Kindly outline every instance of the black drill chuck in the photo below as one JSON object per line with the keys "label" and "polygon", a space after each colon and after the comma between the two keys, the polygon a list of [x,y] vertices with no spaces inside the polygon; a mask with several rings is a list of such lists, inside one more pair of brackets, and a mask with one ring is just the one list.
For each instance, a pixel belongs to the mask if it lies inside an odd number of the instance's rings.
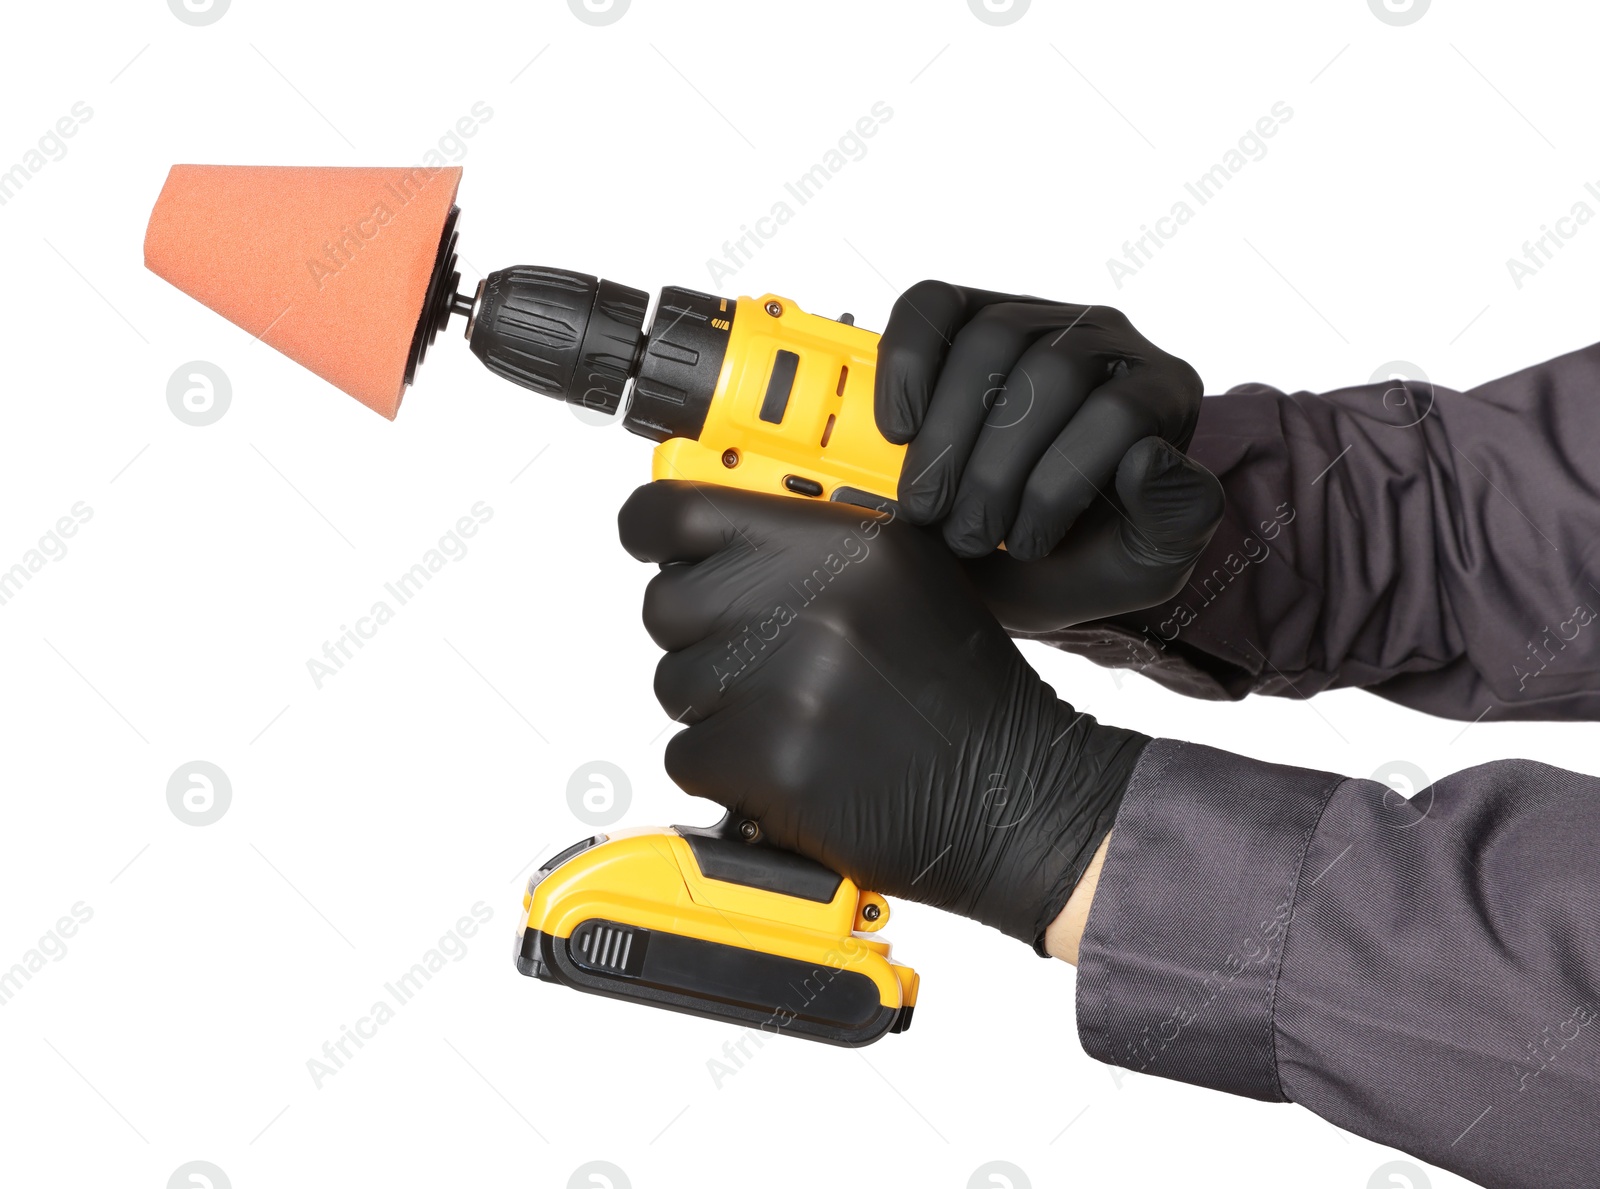
{"label": "black drill chuck", "polygon": [[650,332],[644,330],[649,301],[648,293],[587,274],[540,266],[517,266],[493,272],[480,283],[473,298],[456,292],[456,208],[450,210],[407,363],[405,382],[409,384],[433,340],[454,314],[466,315],[470,350],[494,373],[531,390],[611,416],[628,401],[623,421],[628,430],[659,442],[675,437],[698,439],[719,381],[737,301],[674,286],[662,289]]}
{"label": "black drill chuck", "polygon": [[466,332],[473,352],[493,372],[523,387],[610,415],[621,406],[629,379],[634,382],[623,422],[628,430],[656,441],[677,437],[698,438],[719,379],[736,302],[677,287],[663,288],[650,332],[642,330],[648,302],[647,293],[589,275],[541,266],[518,266],[491,273],[479,287]]}
{"label": "black drill chuck", "polygon": [[491,273],[480,286],[467,332],[472,351],[492,372],[534,391],[610,415],[619,409],[627,379],[634,373],[643,340],[648,293],[586,274],[538,266],[518,266]]}

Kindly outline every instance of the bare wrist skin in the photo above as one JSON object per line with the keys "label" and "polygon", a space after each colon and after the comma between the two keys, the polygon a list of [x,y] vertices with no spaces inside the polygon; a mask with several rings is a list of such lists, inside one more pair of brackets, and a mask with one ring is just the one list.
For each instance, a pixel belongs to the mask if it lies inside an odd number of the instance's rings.
{"label": "bare wrist skin", "polygon": [[1045,932],[1045,948],[1050,955],[1077,966],[1080,941],[1086,924],[1111,837],[1109,832],[1100,844],[1068,901]]}

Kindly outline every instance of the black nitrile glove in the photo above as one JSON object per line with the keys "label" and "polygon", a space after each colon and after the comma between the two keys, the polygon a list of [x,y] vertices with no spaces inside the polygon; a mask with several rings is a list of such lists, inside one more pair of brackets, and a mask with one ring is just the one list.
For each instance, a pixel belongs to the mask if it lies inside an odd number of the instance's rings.
{"label": "black nitrile glove", "polygon": [[[906,291],[896,303],[880,343],[875,393],[877,426],[892,441],[909,443],[898,492],[904,517],[917,524],[938,523],[953,552],[977,560],[974,578],[992,608],[1011,631],[1043,631],[1160,603],[1179,591],[1222,515],[1222,492],[1213,475],[1180,453],[1193,435],[1202,399],[1201,379],[1190,365],[1150,344],[1117,309],[1051,302],[924,281]],[[1007,556],[990,557],[1003,540]]]}
{"label": "black nitrile glove", "polygon": [[1008,548],[963,563],[983,599],[1007,630],[1020,633],[1043,633],[1164,603],[1181,591],[1222,517],[1224,499],[1221,485],[1211,473],[1158,438],[1145,438],[1135,443],[1121,459],[1108,500],[1099,500],[1081,515],[1063,539],[1045,558],[1020,562]]}
{"label": "black nitrile glove", "polygon": [[987,923],[1040,949],[1044,931],[1058,914],[1111,825],[1146,736],[1100,725],[1054,696],[985,607],[965,573],[936,534],[863,508],[663,480],[637,489],[618,516],[623,546],[638,559],[664,564],[646,591],[644,619],[652,638],[668,652],[656,670],[656,695],[669,714],[689,725],[666,747],[666,770],[683,789],[758,821],[770,842],[812,857],[875,891],[925,902]]}

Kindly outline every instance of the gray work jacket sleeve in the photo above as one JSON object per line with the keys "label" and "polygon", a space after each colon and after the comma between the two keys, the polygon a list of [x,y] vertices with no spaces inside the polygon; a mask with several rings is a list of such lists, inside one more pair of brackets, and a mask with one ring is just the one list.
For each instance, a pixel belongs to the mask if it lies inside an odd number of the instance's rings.
{"label": "gray work jacket sleeve", "polygon": [[1465,720],[1600,719],[1600,368],[1600,347],[1595,345],[1463,392],[1418,382],[1378,383],[1320,394],[1247,386],[1205,399],[1190,453],[1221,478],[1227,497],[1226,517],[1183,592],[1160,607],[1035,637],[1111,666],[1135,668],[1172,689],[1198,697],[1235,700],[1251,692],[1304,698],[1328,688],[1357,686],[1424,712]]}
{"label": "gray work jacket sleeve", "polygon": [[1080,949],[1076,1013],[1081,1041],[1091,1056],[1131,1069],[1266,1100],[1298,1102],[1338,1126],[1421,1157],[1487,1186],[1547,1189],[1600,1185],[1600,780],[1520,759],[1493,763],[1451,775],[1405,801],[1382,783],[1260,762],[1195,744],[1156,739],[1145,749],[1120,808]]}

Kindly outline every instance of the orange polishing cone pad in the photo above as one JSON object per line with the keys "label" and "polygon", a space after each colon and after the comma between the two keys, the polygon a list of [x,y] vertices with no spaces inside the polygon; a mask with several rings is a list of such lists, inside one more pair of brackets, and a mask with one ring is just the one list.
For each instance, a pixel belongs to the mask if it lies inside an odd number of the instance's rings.
{"label": "orange polishing cone pad", "polygon": [[462,174],[461,168],[350,168],[177,165],[172,168],[151,215],[144,246],[146,266],[184,292],[391,420],[396,415],[404,388],[406,366],[444,230]]}

